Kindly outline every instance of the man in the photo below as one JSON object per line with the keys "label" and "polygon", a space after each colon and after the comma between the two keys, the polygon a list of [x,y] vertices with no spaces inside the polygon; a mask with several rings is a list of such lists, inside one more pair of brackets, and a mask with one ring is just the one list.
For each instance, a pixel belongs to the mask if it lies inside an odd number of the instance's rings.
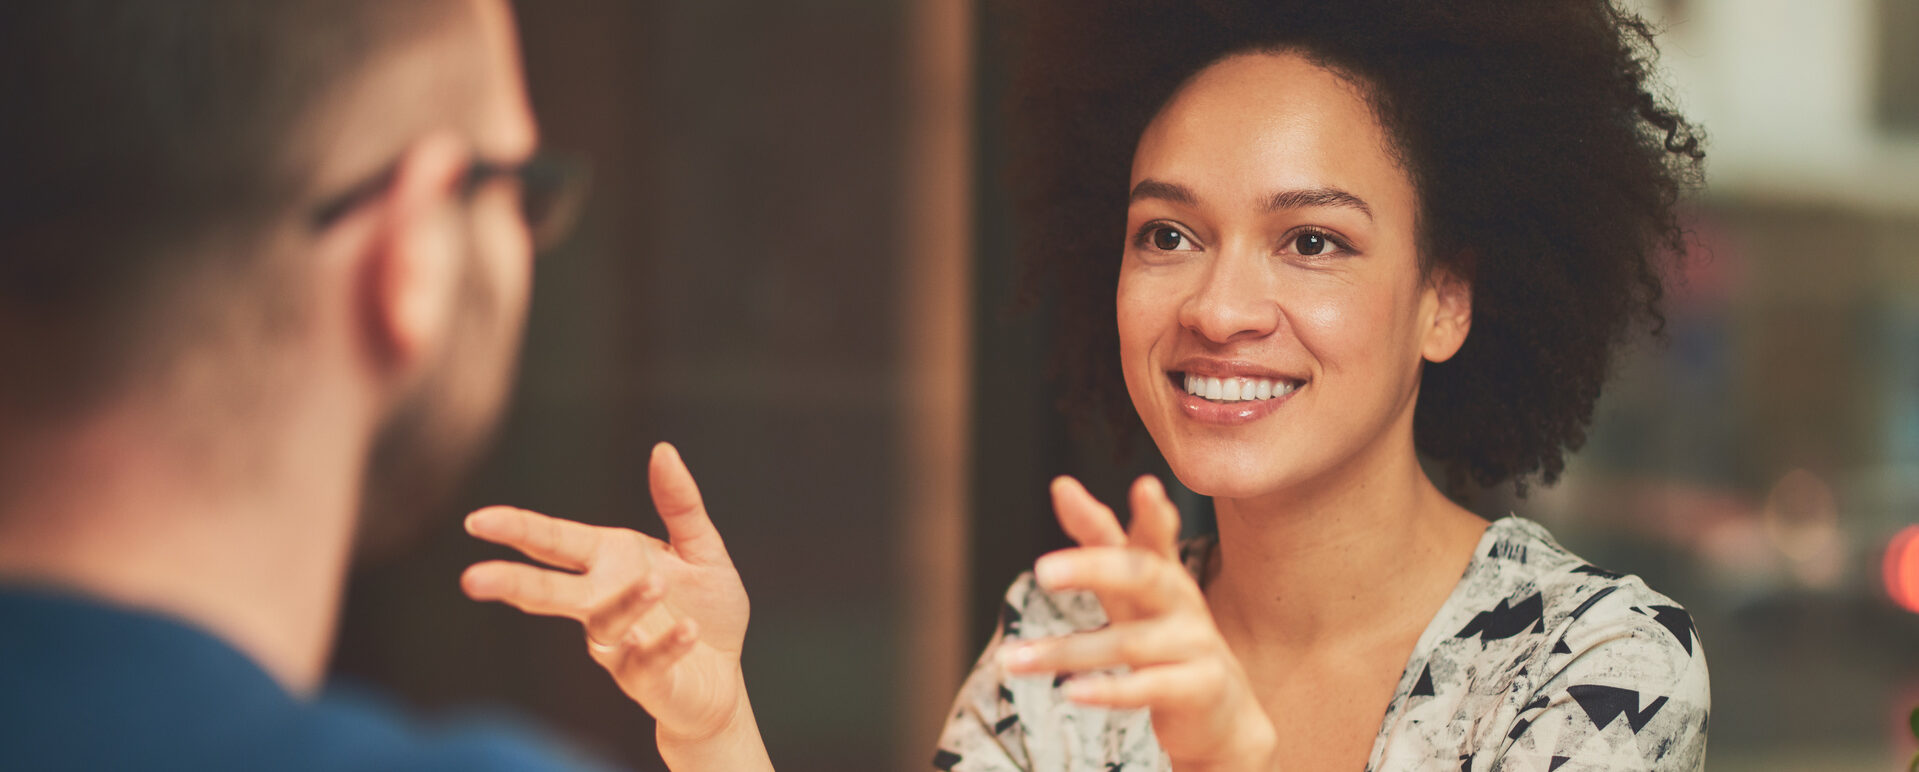
{"label": "man", "polygon": [[350,555],[364,532],[386,530],[453,479],[489,431],[508,388],[527,300],[533,244],[564,185],[539,161],[509,10],[502,0],[65,0],[0,5],[0,521],[0,769],[570,769],[565,757],[505,731],[420,731],[367,705],[320,696]]}

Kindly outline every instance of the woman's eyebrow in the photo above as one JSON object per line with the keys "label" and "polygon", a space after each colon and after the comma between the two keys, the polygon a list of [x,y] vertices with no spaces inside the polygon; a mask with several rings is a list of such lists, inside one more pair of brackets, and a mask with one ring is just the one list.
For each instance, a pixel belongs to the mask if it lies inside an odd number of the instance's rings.
{"label": "woman's eyebrow", "polygon": [[1188,188],[1178,184],[1149,179],[1144,179],[1134,186],[1130,194],[1129,201],[1138,201],[1146,199],[1157,199],[1184,205],[1197,205],[1197,196]]}
{"label": "woman's eyebrow", "polygon": [[1352,208],[1364,214],[1370,221],[1374,218],[1370,207],[1363,199],[1338,188],[1323,187],[1311,189],[1281,191],[1272,195],[1267,201],[1266,210],[1270,212],[1280,210],[1332,206]]}
{"label": "woman's eyebrow", "polygon": [[[1341,189],[1330,187],[1281,191],[1270,196],[1264,207],[1266,211],[1330,206],[1351,208],[1360,212],[1370,220],[1374,218],[1370,205],[1357,196]],[[1136,184],[1130,194],[1129,201],[1155,199],[1183,205],[1196,205],[1199,199],[1192,190],[1182,185],[1148,178]]]}

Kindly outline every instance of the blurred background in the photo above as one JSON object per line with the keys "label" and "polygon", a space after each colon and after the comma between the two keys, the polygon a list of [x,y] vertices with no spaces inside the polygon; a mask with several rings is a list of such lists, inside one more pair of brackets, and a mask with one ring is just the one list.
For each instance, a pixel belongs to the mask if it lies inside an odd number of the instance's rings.
{"label": "blurred background", "polygon": [[[1127,478],[1158,466],[1149,447],[1117,461],[1110,439],[1070,433],[1046,378],[1044,309],[1016,312],[1009,211],[999,181],[1004,129],[995,110],[1008,65],[1006,18],[978,0],[527,0],[518,4],[531,89],[548,145],[592,158],[597,189],[577,237],[541,261],[518,393],[495,450],[426,544],[357,569],[336,664],[342,677],[383,686],[422,708],[482,705],[531,717],[615,764],[653,768],[652,725],[586,657],[577,625],[464,601],[456,580],[465,564],[502,553],[458,533],[456,509],[506,502],[581,520],[660,532],[645,490],[644,459],[654,441],[677,442],[698,478],[755,603],[745,662],[763,732],[782,771],[928,769],[933,739],[958,681],[988,636],[1004,585],[1043,551],[1065,544],[1044,501],[1046,479],[1079,474],[1111,501]],[[1709,133],[1709,188],[1690,210],[1696,250],[1671,298],[1668,342],[1635,351],[1602,402],[1591,440],[1558,486],[1473,502],[1489,517],[1512,511],[1545,522],[1570,548],[1609,568],[1637,573],[1691,609],[1711,653],[1715,708],[1708,765],[1713,770],[1885,770],[1915,752],[1904,718],[1919,701],[1919,2],[1902,0],[1637,0],[1665,29],[1662,60],[1673,99]]]}

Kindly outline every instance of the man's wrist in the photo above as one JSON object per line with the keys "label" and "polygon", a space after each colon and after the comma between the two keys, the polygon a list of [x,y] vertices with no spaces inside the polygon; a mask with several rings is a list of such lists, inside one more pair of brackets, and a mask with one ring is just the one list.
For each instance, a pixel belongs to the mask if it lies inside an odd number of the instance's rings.
{"label": "man's wrist", "polygon": [[673,732],[663,724],[656,727],[656,745],[663,759],[673,772],[701,772],[708,770],[731,772],[746,772],[752,770],[772,770],[742,678],[738,685],[738,693],[731,716],[717,730],[699,735],[684,735]]}

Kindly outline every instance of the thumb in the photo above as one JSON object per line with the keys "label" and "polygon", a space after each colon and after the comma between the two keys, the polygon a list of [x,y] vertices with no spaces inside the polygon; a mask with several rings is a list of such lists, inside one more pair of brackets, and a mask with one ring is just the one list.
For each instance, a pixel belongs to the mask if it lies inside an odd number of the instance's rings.
{"label": "thumb", "polygon": [[1168,559],[1178,560],[1178,537],[1180,530],[1180,520],[1177,508],[1170,500],[1162,483],[1153,475],[1145,475],[1138,479],[1132,487],[1129,498],[1132,514],[1129,542],[1133,546],[1145,549]]}
{"label": "thumb", "polygon": [[676,448],[670,444],[662,442],[654,446],[649,465],[649,485],[654,504],[666,527],[671,546],[684,560],[697,565],[730,565],[730,559],[719,534],[711,522],[696,483]]}

